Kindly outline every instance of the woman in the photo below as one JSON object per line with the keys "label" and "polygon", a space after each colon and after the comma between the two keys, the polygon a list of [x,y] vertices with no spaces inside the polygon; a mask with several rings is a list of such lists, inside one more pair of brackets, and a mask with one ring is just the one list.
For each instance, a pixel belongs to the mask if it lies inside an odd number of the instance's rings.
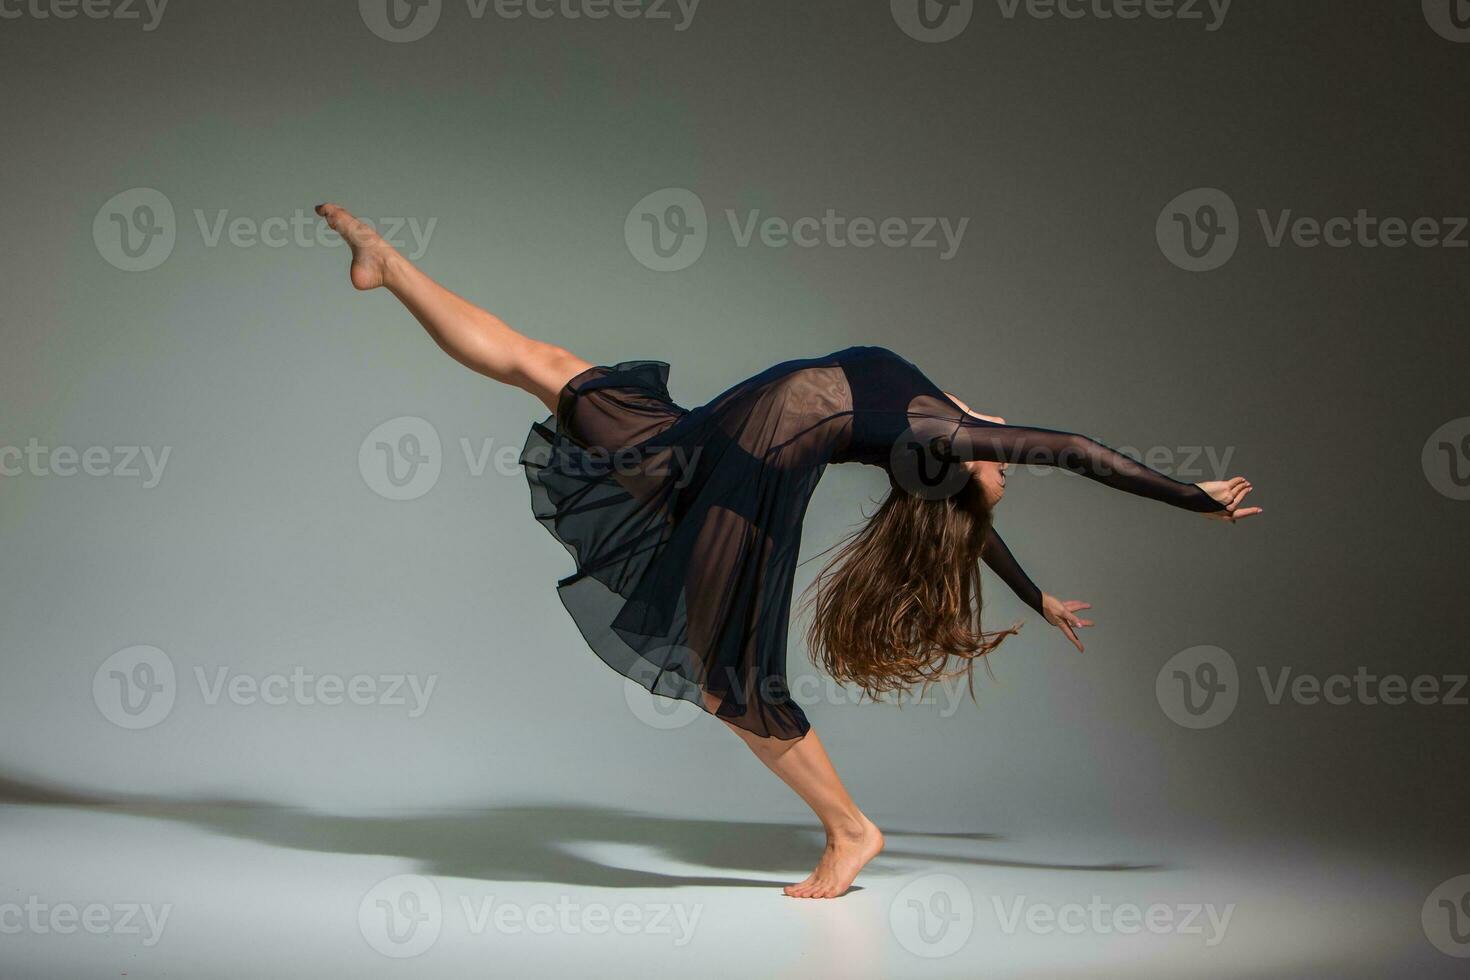
{"label": "woman", "polygon": [[983,560],[1081,651],[1075,630],[1093,624],[1077,615],[1089,605],[1044,594],[1028,579],[990,524],[1012,462],[1060,466],[1115,487],[1230,522],[1261,512],[1240,505],[1252,486],[1243,478],[1200,484],[1181,484],[1080,435],[1014,426],[971,412],[891,351],[865,347],[775,366],[693,411],[674,405],[665,387],[668,365],[646,361],[598,367],[557,346],[530,339],[437,284],[341,207],[323,204],[316,210],[352,247],[351,281],[360,291],[385,287],[399,299],[447,353],[472,369],[538,397],[553,415],[533,427],[522,456],[536,518],[572,552],[577,571],[559,584],[560,596],[590,645],[610,666],[657,694],[689,700],[721,719],[812,808],[826,830],[827,846],[812,876],[784,890],[791,897],[826,898],[840,896],[883,846],[883,836],[848,796],[822,745],[785,686],[786,636],[802,518],[827,462],[867,462],[887,470],[894,488],[866,526],[848,541],[814,583],[809,650],[830,674],[875,696],[968,671],[1012,632],[981,629],[978,561]]}

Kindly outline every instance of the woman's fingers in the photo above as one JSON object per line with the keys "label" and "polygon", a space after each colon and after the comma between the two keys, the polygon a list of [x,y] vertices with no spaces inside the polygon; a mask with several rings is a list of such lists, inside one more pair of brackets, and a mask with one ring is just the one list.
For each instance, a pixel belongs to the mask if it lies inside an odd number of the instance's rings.
{"label": "woman's fingers", "polygon": [[1079,652],[1084,652],[1083,646],[1074,632],[1070,623],[1063,621],[1060,625],[1062,630],[1069,640]]}
{"label": "woman's fingers", "polygon": [[1261,508],[1254,507],[1241,509],[1241,505],[1246,496],[1255,488],[1247,478],[1236,476],[1212,485],[1220,488],[1218,494],[1211,494],[1222,507],[1222,511],[1205,514],[1206,516],[1234,523],[1243,517],[1253,516],[1262,512]]}

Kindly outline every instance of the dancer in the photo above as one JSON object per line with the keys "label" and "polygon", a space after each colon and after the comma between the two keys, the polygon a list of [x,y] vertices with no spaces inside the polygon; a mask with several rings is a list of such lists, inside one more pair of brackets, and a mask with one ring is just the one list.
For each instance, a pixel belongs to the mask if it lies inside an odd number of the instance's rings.
{"label": "dancer", "polygon": [[1045,594],[1030,581],[991,524],[1011,464],[1061,467],[1109,486],[1232,523],[1262,511],[1241,504],[1253,487],[1243,477],[1197,484],[1180,483],[1079,434],[1016,426],[978,413],[935,386],[913,364],[885,348],[863,347],[775,365],[695,410],[677,406],[666,391],[668,365],[652,360],[597,366],[558,346],[532,339],[436,283],[350,213],[330,203],[315,209],[352,247],[351,281],[358,290],[388,289],[451,357],[483,375],[534,394],[552,415],[532,427],[521,459],[530,487],[534,516],[572,553],[576,571],[558,584],[559,595],[592,649],[614,669],[659,695],[688,700],[724,721],[815,813],[827,834],[826,848],[811,876],[784,891],[799,898],[839,897],[883,846],[883,836],[846,792],[822,744],[786,686],[785,657],[793,584],[805,508],[827,463],[876,464],[888,473],[892,489],[872,518],[844,544],[813,584],[808,650],[830,675],[875,697],[963,673],[1016,630],[986,631],[981,624],[980,560],[1077,648],[1087,603]]}

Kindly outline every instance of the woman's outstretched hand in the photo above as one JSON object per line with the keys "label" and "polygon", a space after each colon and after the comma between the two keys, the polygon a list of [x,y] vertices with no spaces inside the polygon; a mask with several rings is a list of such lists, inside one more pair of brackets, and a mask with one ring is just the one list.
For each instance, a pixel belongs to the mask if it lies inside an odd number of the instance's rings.
{"label": "woman's outstretched hand", "polygon": [[1195,484],[1218,503],[1224,505],[1225,510],[1204,514],[1209,518],[1233,522],[1262,513],[1262,507],[1240,507],[1246,495],[1253,489],[1253,485],[1243,477],[1235,477],[1228,480],[1203,482]]}
{"label": "woman's outstretched hand", "polygon": [[1092,608],[1090,603],[1074,600],[1060,600],[1049,594],[1042,594],[1042,614],[1047,621],[1061,630],[1068,639],[1081,653],[1084,649],[1076,634],[1075,629],[1094,626],[1093,621],[1079,618],[1075,613]]}

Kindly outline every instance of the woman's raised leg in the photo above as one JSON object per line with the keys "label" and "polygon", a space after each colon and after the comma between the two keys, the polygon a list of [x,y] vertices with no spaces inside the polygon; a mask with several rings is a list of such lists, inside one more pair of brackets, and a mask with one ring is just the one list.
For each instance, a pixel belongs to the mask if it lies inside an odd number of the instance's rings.
{"label": "woman's raised leg", "polygon": [[385,287],[404,304],[445,352],[466,366],[499,382],[515,385],[539,398],[552,412],[565,382],[593,365],[563,348],[524,336],[488,312],[439,285],[400,254],[369,226],[338,206],[324,203],[315,209],[352,249],[351,282],[359,291]]}

